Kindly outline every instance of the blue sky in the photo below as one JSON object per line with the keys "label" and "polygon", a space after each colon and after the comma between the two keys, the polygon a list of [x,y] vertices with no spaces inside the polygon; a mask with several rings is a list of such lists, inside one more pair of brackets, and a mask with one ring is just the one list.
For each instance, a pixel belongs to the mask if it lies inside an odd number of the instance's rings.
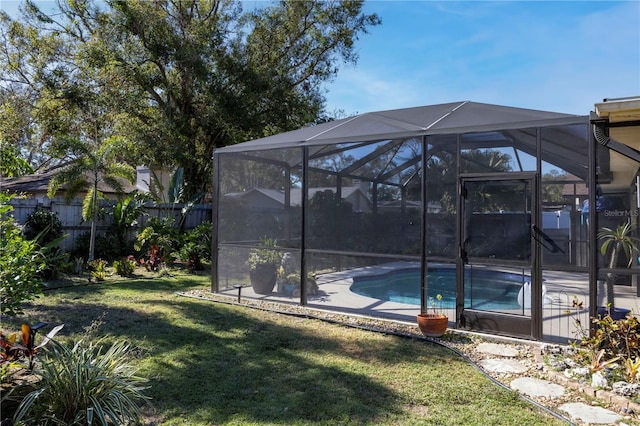
{"label": "blue sky", "polygon": [[509,1],[490,2],[374,1],[370,0],[364,4],[366,13],[376,12],[381,18],[382,24],[361,37],[357,44],[359,59],[357,66],[343,65],[336,80],[327,87],[327,110],[341,109],[348,114],[467,100],[511,106],[584,115],[594,109],[594,104],[605,98],[640,96],[640,2],[594,2]]}
{"label": "blue sky", "polygon": [[[365,112],[467,100],[511,106],[584,115],[589,113],[602,98],[640,96],[640,1],[476,1],[460,2],[367,0],[364,7],[365,13],[377,13],[382,20],[381,24],[360,37],[356,44],[359,57],[357,65],[341,64],[336,80],[326,85],[327,111],[341,110],[347,115]],[[13,0],[0,0],[0,8],[13,13],[20,2]],[[259,5],[261,1],[251,0],[246,2],[248,7]],[[37,2],[46,5],[52,2]]]}

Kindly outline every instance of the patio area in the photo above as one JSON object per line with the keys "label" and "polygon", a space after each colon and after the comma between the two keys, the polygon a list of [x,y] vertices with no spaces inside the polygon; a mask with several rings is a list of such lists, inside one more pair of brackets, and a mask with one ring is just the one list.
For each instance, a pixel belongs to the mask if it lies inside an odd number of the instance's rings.
{"label": "patio area", "polygon": [[[315,309],[398,321],[412,324],[416,324],[416,315],[420,313],[420,305],[364,296],[351,290],[355,279],[363,278],[384,278],[395,272],[414,271],[420,267],[419,262],[392,262],[387,264],[370,266],[317,275],[318,293],[308,296],[306,306]],[[545,299],[543,306],[543,328],[546,340],[565,344],[571,339],[576,338],[578,330],[576,320],[587,326],[589,319],[588,292],[588,283],[584,281],[584,274],[565,272],[551,272],[544,275]],[[272,293],[265,295],[255,293],[248,281],[241,286],[241,297],[256,300],[266,300],[279,303],[300,304],[299,294],[289,295],[277,291],[277,285]],[[637,283],[632,286],[620,286],[616,290],[617,307],[627,309],[635,313],[640,312]],[[520,305],[514,310],[502,310],[504,314],[531,316],[531,309]],[[447,315],[450,320],[450,327],[455,328],[455,308],[445,308],[437,309]],[[223,288],[221,293],[233,297],[238,296],[238,286]],[[419,292],[419,281],[416,285],[416,292]],[[517,306],[517,298],[511,301]],[[451,267],[445,264],[437,266]],[[390,283],[389,288],[394,288]]]}
{"label": "patio area", "polygon": [[[363,114],[218,149],[214,155],[214,257],[212,265],[212,292],[235,293],[234,285],[243,285],[242,296],[304,305],[310,307],[414,322],[416,314],[429,308],[429,268],[447,268],[446,288],[447,312],[451,327],[541,341],[566,341],[577,334],[576,323],[589,328],[589,315],[606,310],[608,292],[618,308],[638,312],[638,276],[637,245],[640,204],[640,152],[613,138],[634,142],[633,124],[610,123],[622,107],[608,104],[611,114],[597,118],[464,101]],[[255,294],[249,286],[249,257],[264,250],[277,252],[271,270],[281,267],[279,259],[288,252],[291,261],[285,275],[289,285],[303,285],[296,295],[277,292]],[[413,301],[353,291],[354,278],[385,275],[406,267],[420,271],[411,290]],[[500,306],[481,303],[483,292],[501,296]],[[407,283],[389,280],[390,291],[403,293]],[[621,237],[628,249],[612,249]],[[306,284],[309,274],[315,275],[317,284]],[[491,274],[501,275],[493,284]]]}

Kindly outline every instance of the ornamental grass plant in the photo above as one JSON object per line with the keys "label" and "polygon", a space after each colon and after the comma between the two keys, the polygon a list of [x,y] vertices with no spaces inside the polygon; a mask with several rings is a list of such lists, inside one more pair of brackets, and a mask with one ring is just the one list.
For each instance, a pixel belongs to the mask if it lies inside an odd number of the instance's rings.
{"label": "ornamental grass plant", "polygon": [[122,425],[135,423],[142,418],[138,403],[148,398],[143,393],[146,388],[146,379],[136,375],[137,370],[131,363],[131,345],[122,339],[108,345],[105,339],[94,340],[86,337],[66,344],[51,340],[46,351],[39,355],[37,366],[34,370],[35,380],[27,386],[35,388],[23,398],[13,418],[16,424],[33,425]]}

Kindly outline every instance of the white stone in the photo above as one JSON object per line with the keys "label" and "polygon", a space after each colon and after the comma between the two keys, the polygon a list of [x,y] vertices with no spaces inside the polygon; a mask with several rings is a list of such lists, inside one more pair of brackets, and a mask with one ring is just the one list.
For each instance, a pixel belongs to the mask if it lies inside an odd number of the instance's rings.
{"label": "white stone", "polygon": [[565,358],[564,361],[566,365],[570,368],[573,368],[577,366],[577,364],[573,359],[569,358]]}
{"label": "white stone", "polygon": [[509,357],[518,357],[518,351],[511,347],[494,343],[485,343],[487,342],[477,345],[476,352],[484,353],[491,355]]}
{"label": "white stone", "polygon": [[635,396],[638,392],[640,385],[638,384],[633,384],[622,381],[617,382],[613,383],[612,387],[613,391],[619,394],[626,396]]}
{"label": "white stone", "polygon": [[485,370],[493,372],[502,373],[523,373],[527,371],[527,368],[521,363],[515,360],[507,359],[487,359],[480,361],[480,364]]}
{"label": "white stone", "polygon": [[560,406],[559,409],[569,414],[572,420],[579,420],[588,424],[610,424],[619,422],[623,418],[615,413],[602,407],[592,406],[582,403],[568,403]]}
{"label": "white stone", "polygon": [[564,395],[564,387],[561,386],[548,381],[534,378],[524,377],[513,380],[510,385],[513,389],[517,391],[533,397],[540,397],[557,398]]}
{"label": "white stone", "polygon": [[590,371],[588,367],[578,367],[580,368],[575,368],[570,370],[570,376],[576,377],[579,378],[588,378]]}
{"label": "white stone", "polygon": [[597,388],[605,388],[608,386],[608,382],[606,378],[604,376],[601,371],[596,371],[598,372],[593,373],[591,377],[591,386]]}

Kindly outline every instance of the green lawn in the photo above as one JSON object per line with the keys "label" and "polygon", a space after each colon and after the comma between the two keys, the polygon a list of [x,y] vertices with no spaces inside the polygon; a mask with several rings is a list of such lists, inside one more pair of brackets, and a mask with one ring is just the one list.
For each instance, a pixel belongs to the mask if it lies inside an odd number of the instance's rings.
{"label": "green lawn", "polygon": [[208,277],[182,274],[171,277],[110,280],[104,283],[48,291],[28,307],[25,316],[3,321],[3,329],[14,329],[21,321],[49,323],[45,331],[60,323],[67,324],[59,335],[63,338],[79,334],[95,319],[102,318],[101,333],[130,340],[138,346],[136,363],[151,387],[146,393],[153,399],[144,408],[146,424],[179,425],[350,425],[516,425],[563,424],[519,398],[517,394],[498,387],[462,359],[442,347],[423,341],[385,335],[307,319],[303,319],[208,301],[177,296],[176,292],[209,287]]}

